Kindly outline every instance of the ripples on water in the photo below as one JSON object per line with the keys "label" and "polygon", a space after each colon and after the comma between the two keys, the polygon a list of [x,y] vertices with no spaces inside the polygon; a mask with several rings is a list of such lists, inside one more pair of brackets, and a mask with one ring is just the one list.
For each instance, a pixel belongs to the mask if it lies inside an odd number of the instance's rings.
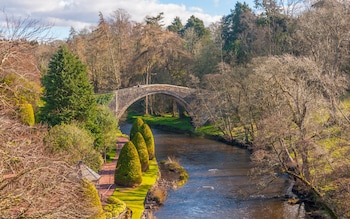
{"label": "ripples on water", "polygon": [[[189,180],[184,186],[169,192],[168,197],[163,207],[153,213],[157,219],[202,219],[206,218],[229,219],[297,219],[304,218],[305,214],[303,208],[298,205],[292,206],[280,200],[270,199],[265,197],[272,197],[278,193],[280,189],[284,187],[284,182],[272,185],[273,186],[259,194],[256,186],[256,182],[252,182],[247,175],[250,167],[249,153],[243,149],[226,145],[216,141],[176,134],[171,134],[156,130],[152,130],[155,137],[156,149],[156,156],[158,161],[165,159],[169,156],[173,156],[177,158],[187,171],[189,175]],[[251,194],[246,197],[242,194]]]}

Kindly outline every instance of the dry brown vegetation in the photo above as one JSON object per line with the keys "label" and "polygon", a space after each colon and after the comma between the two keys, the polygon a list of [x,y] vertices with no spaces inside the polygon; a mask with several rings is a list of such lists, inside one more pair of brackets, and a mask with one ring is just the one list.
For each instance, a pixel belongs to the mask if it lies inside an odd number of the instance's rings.
{"label": "dry brown vegetation", "polygon": [[81,178],[79,177],[77,168],[63,161],[62,157],[53,156],[45,152],[45,150],[42,139],[46,132],[46,128],[38,126],[31,128],[13,120],[11,120],[2,115],[0,119],[0,206],[1,218],[84,218],[94,214],[95,209],[91,207],[89,200],[85,198]]}
{"label": "dry brown vegetation", "polygon": [[[26,19],[22,20],[7,16],[7,29],[0,28],[1,37],[0,44],[0,218],[86,218],[99,213],[100,209],[92,204],[93,200],[87,196],[88,192],[77,167],[66,162],[62,157],[49,153],[42,140],[48,131],[47,127],[41,125],[29,126],[20,122],[20,105],[29,103],[36,111],[40,101],[40,96],[42,88],[40,82],[41,74],[37,60],[33,53],[38,47],[36,40],[42,39],[38,35],[47,28],[38,24],[36,20]],[[34,29],[33,25],[38,25]]]}
{"label": "dry brown vegetation", "polygon": [[[283,8],[288,13],[282,14],[277,1],[258,1],[262,14],[255,14],[247,5],[237,4],[231,15],[225,16],[224,23],[213,24],[210,28],[211,33],[201,39],[193,27],[172,32],[165,31],[160,24],[161,16],[147,18],[145,23],[134,23],[126,11],[118,9],[105,19],[101,13],[98,25],[78,32],[73,30],[67,43],[69,47],[87,65],[89,76],[97,93],[138,84],[167,83],[200,87],[203,99],[194,106],[197,114],[193,121],[200,123],[209,119],[223,134],[228,140],[241,140],[249,144],[253,152],[252,159],[256,167],[251,173],[274,176],[278,173],[288,174],[292,180],[299,182],[310,191],[333,213],[332,218],[350,218],[349,159],[349,101],[343,96],[349,88],[350,27],[349,0],[315,0],[303,11],[294,7],[300,5],[298,0],[290,1],[290,7]],[[0,143],[0,210],[11,217],[43,215],[65,217],[84,217],[90,211],[78,211],[87,208],[84,204],[72,207],[72,203],[81,201],[81,190],[74,167],[68,165],[58,158],[43,151],[42,137],[46,131],[45,127],[37,126],[30,128],[17,121],[20,104],[31,103],[34,109],[38,106],[41,89],[39,65],[45,70],[49,57],[58,46],[54,43],[41,46],[32,41],[35,32],[21,36],[13,35],[16,26],[10,25],[12,30],[0,31],[7,34],[8,40],[0,40]],[[146,112],[163,111],[173,107],[153,104],[154,96],[146,105]],[[44,208],[44,202],[59,209]],[[34,50],[38,59],[33,58]],[[213,92],[203,92],[203,88]]]}

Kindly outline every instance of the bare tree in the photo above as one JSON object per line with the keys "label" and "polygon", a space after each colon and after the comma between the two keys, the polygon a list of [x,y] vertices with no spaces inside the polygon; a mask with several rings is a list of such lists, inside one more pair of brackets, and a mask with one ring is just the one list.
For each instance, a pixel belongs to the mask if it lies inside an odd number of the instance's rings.
{"label": "bare tree", "polygon": [[[324,76],[332,80],[326,80],[334,83],[323,87],[323,92],[330,102],[333,115],[335,115],[337,110],[339,110],[339,104],[338,99],[342,94],[341,92],[345,86],[349,86],[345,83],[344,73],[349,74],[348,65],[349,67],[350,47],[350,43],[349,39],[350,35],[350,26],[349,1],[327,0],[320,1],[313,1],[311,8],[300,16],[298,20],[298,24],[299,30],[296,31],[296,41],[300,42],[294,44],[299,45],[301,53],[310,57],[321,66],[324,73]],[[342,81],[338,79],[343,78]]]}
{"label": "bare tree", "polygon": [[48,154],[43,145],[42,137],[46,133],[46,129],[42,127],[29,128],[3,116],[0,116],[1,125],[0,126],[0,218],[86,218],[93,215],[98,211],[87,197],[77,168],[65,162],[59,157]]}
{"label": "bare tree", "polygon": [[204,76],[202,85],[203,89],[198,89],[198,102],[194,102],[191,106],[196,113],[195,114],[193,120],[196,126],[200,126],[207,121],[210,121],[223,135],[226,140],[229,141],[237,140],[237,132],[242,133],[245,132],[238,129],[241,125],[239,110],[240,111],[242,100],[241,84],[243,80],[243,78],[237,68],[232,68],[227,64],[223,63],[219,63],[215,71],[215,74],[208,74]]}
{"label": "bare tree", "polygon": [[[181,70],[186,67],[184,65],[188,63],[186,58],[190,59],[188,53],[184,51],[183,42],[179,35],[173,32],[167,31],[162,29],[161,26],[154,24],[139,24],[139,33],[135,43],[136,53],[134,59],[134,72],[136,72],[143,75],[143,79],[142,83],[147,84],[151,84],[153,80],[157,79],[160,80],[166,80],[165,78],[169,77],[168,83],[177,83],[181,80],[175,79],[184,72]],[[146,114],[148,114],[148,108],[152,108],[152,104],[149,104],[150,107],[148,107],[148,97],[146,97]]]}
{"label": "bare tree", "polygon": [[[327,168],[339,165],[338,161],[332,164],[327,161],[334,159],[333,150],[339,150],[340,144],[324,144],[331,139],[326,133],[331,131],[324,127],[330,126],[328,119],[330,114],[327,108],[327,99],[322,92],[325,84],[331,84],[333,79],[325,78],[322,72],[322,68],[309,58],[297,58],[289,55],[285,55],[281,57],[270,57],[259,66],[255,71],[256,72],[251,79],[259,82],[260,86],[253,88],[260,106],[260,117],[256,124],[257,128],[254,144],[254,150],[252,159],[256,166],[255,173],[266,174],[270,174],[273,178],[276,173],[284,173],[289,175],[293,179],[302,184],[309,190],[313,192],[322,202],[324,206],[332,215],[332,217],[336,217],[337,209],[326,196],[325,188],[335,182],[331,179],[325,181],[325,177],[333,171],[326,171]],[[343,147],[344,152],[349,150]]]}
{"label": "bare tree", "polygon": [[43,23],[39,20],[28,17],[23,18],[12,15],[7,14],[3,8],[1,15],[2,19],[0,19],[5,21],[0,27],[0,40],[16,41],[20,40],[29,41],[44,42],[42,41],[52,40],[51,31],[52,24],[47,24]]}
{"label": "bare tree", "polygon": [[37,62],[34,56],[36,45],[46,39],[49,30],[51,26],[42,24],[38,21],[28,17],[24,19],[11,17],[4,13],[5,26],[0,26],[0,124],[0,218],[86,218],[96,214],[98,210],[87,197],[78,169],[63,161],[60,156],[53,156],[48,153],[43,144],[43,137],[47,130],[40,126],[31,127],[21,124],[12,117],[21,103],[30,103],[34,106],[38,102],[40,94],[40,73]]}
{"label": "bare tree", "polygon": [[350,6],[348,1],[326,0],[322,1],[319,1],[313,5],[313,7],[308,11],[302,14],[299,18],[299,25],[300,29],[297,36],[302,40],[305,49],[305,53],[309,54],[313,59],[315,61],[321,64],[327,74],[336,74],[342,70],[346,64],[348,64],[347,60],[349,57],[350,15],[348,10]]}
{"label": "bare tree", "polygon": [[2,44],[0,48],[0,70],[4,70],[5,66],[8,61],[12,59],[16,59],[19,52],[27,51],[28,49],[32,49],[33,44],[41,43],[48,41],[52,39],[50,30],[51,30],[52,25],[43,23],[39,20],[28,17],[24,18],[12,16],[7,14],[3,9],[1,15],[1,20],[5,21],[0,26],[0,41]]}
{"label": "bare tree", "polygon": [[4,22],[0,26],[0,91],[1,101],[0,108],[14,113],[19,104],[29,103],[35,106],[39,98],[40,90],[40,74],[36,60],[33,54],[36,47],[37,43],[47,39],[51,26],[52,25],[43,24],[38,20],[33,19],[29,17],[23,19],[18,17],[10,16],[3,11],[0,15]]}
{"label": "bare tree", "polygon": [[131,20],[131,16],[126,11],[122,9],[118,9],[111,14],[108,19],[108,22],[110,26],[111,33],[114,43],[113,49],[114,49],[116,65],[120,74],[120,86],[124,87],[129,86],[129,79],[132,75],[129,67],[133,65],[132,59],[133,60],[132,56],[134,51],[134,38],[135,26],[135,22]]}

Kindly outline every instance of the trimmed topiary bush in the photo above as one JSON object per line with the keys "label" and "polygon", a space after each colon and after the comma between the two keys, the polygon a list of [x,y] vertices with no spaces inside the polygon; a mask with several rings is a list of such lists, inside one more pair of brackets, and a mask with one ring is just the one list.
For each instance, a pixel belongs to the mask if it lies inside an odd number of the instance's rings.
{"label": "trimmed topiary bush", "polygon": [[140,118],[139,117],[135,119],[131,128],[129,137],[131,138],[129,139],[133,139],[133,138],[137,132],[140,132],[141,128],[144,123],[144,121]]}
{"label": "trimmed topiary bush", "polygon": [[132,141],[134,144],[136,148],[140,159],[141,167],[143,172],[147,171],[149,167],[149,158],[147,146],[145,141],[141,133],[139,132],[137,132],[133,138]]}
{"label": "trimmed topiary bush", "polygon": [[140,131],[142,135],[143,136],[146,143],[148,152],[149,158],[151,161],[155,156],[155,150],[154,139],[153,134],[149,126],[145,123],[141,126],[141,130]]}
{"label": "trimmed topiary bush", "polygon": [[97,190],[94,185],[93,183],[88,180],[83,179],[83,188],[85,199],[89,200],[89,202],[91,205],[90,209],[92,210],[92,216],[88,217],[90,219],[106,219],[105,213],[104,212],[102,206]]}
{"label": "trimmed topiary bush", "polygon": [[25,104],[21,104],[20,107],[20,113],[21,121],[25,124],[29,125],[30,126],[34,126],[35,122],[34,110],[33,109],[32,104],[27,103]]}
{"label": "trimmed topiary bush", "polygon": [[123,186],[128,186],[130,187],[139,185],[142,181],[142,172],[141,165],[139,157],[137,150],[134,145],[131,141],[130,141],[125,144],[121,150],[118,161],[116,167],[114,181],[115,179],[115,184]]}
{"label": "trimmed topiary bush", "polygon": [[105,214],[107,219],[114,218],[118,217],[118,216],[126,210],[126,203],[117,198],[113,196],[110,196],[106,201],[108,204],[104,206],[104,208]]}

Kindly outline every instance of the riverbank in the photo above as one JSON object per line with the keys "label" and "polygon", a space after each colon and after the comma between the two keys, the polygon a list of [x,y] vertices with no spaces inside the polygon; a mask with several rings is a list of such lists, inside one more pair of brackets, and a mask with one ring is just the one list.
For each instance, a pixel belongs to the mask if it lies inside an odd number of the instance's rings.
{"label": "riverbank", "polygon": [[[158,204],[158,206],[165,201],[167,189],[171,189],[164,185],[171,185],[171,188],[182,185],[188,178],[187,172],[179,165],[175,158],[157,162],[156,158],[155,158],[151,160],[150,159],[149,170],[143,173],[142,178],[142,184],[134,188],[116,187],[112,194],[103,192],[103,199],[116,197],[125,203],[128,209],[128,218],[133,218],[137,219],[142,218],[151,218],[149,213],[150,209],[154,209]],[[108,166],[114,166],[112,177],[114,180],[114,170],[118,152],[129,139],[125,137],[118,137],[118,143],[116,149],[113,153],[108,154],[109,162],[114,163]],[[156,203],[151,203],[150,199],[157,199],[162,200],[162,202]],[[162,192],[155,188],[166,189],[163,196],[161,196]],[[127,133],[131,131],[127,129],[122,131]],[[108,182],[110,182],[110,176]],[[174,182],[177,182],[175,186]]]}
{"label": "riverbank", "polygon": [[125,143],[130,140],[126,137],[118,137],[116,148],[114,152],[109,154],[109,159],[107,163],[103,165],[99,175],[101,175],[99,187],[99,193],[102,204],[107,205],[106,200],[111,197],[114,197],[124,202],[128,209],[128,213],[123,218],[131,218],[140,219],[145,209],[144,206],[144,201],[146,198],[149,190],[155,185],[159,178],[159,172],[158,163],[156,159],[150,160],[149,167],[147,171],[143,173],[142,178],[142,182],[140,186],[129,188],[131,187],[117,187],[114,183],[114,173],[118,157],[118,153]]}
{"label": "riverbank", "polygon": [[188,175],[185,169],[180,165],[177,159],[168,157],[168,159],[160,161],[159,165],[160,177],[154,185],[149,191],[146,196],[144,204],[145,206],[145,210],[142,218],[153,219],[153,212],[163,205],[167,197],[168,191],[171,189],[175,189],[180,186],[184,185],[188,179]]}
{"label": "riverbank", "polygon": [[[249,150],[250,150],[251,145],[246,145],[239,142],[231,141],[229,141],[222,136],[221,136],[216,132],[215,131],[213,135],[209,134],[209,130],[213,128],[211,127],[206,127],[196,131],[188,129],[188,124],[190,124],[190,120],[181,120],[187,124],[185,124],[181,126],[179,126],[183,128],[178,128],[181,119],[178,118],[170,120],[172,121],[176,121],[177,123],[176,127],[172,126],[171,122],[167,122],[162,121],[161,124],[157,124],[157,122],[162,120],[161,118],[157,117],[155,119],[151,117],[142,117],[151,127],[159,129],[170,132],[181,133],[187,135],[193,135],[198,136],[209,139],[222,142],[226,144],[231,145]],[[282,199],[286,200],[289,204],[300,204],[300,202],[305,202],[307,205],[309,200],[305,200],[305,198],[309,198],[310,197],[302,196],[304,197],[299,197],[299,199],[294,199],[295,196],[293,194],[293,199],[289,200],[287,196],[279,196],[275,199]],[[319,215],[317,211],[312,211],[308,213],[308,217],[306,218],[319,218],[320,214]],[[164,119],[169,121],[168,118]],[[169,123],[169,126],[165,124]],[[204,128],[205,132],[202,132]],[[296,187],[293,189],[297,189]],[[297,193],[298,195],[301,193]]]}
{"label": "riverbank", "polygon": [[156,183],[159,177],[159,170],[158,165],[156,159],[150,160],[149,170],[142,174],[142,184],[136,187],[117,187],[114,191],[111,197],[115,197],[125,202],[127,207],[132,211],[132,218],[139,219],[142,215],[145,209],[144,204],[145,199],[147,196],[148,192]]}
{"label": "riverbank", "polygon": [[195,129],[194,128],[189,117],[180,118],[178,117],[173,117],[170,115],[166,115],[162,117],[160,116],[141,116],[129,115],[127,119],[128,122],[132,123],[133,120],[138,117],[142,118],[148,125],[154,128],[169,132],[188,135],[192,135],[222,142],[226,144],[243,148],[249,149],[250,145],[242,143],[242,141],[234,140],[230,140],[224,137],[220,131],[215,127],[210,125],[202,127]]}

